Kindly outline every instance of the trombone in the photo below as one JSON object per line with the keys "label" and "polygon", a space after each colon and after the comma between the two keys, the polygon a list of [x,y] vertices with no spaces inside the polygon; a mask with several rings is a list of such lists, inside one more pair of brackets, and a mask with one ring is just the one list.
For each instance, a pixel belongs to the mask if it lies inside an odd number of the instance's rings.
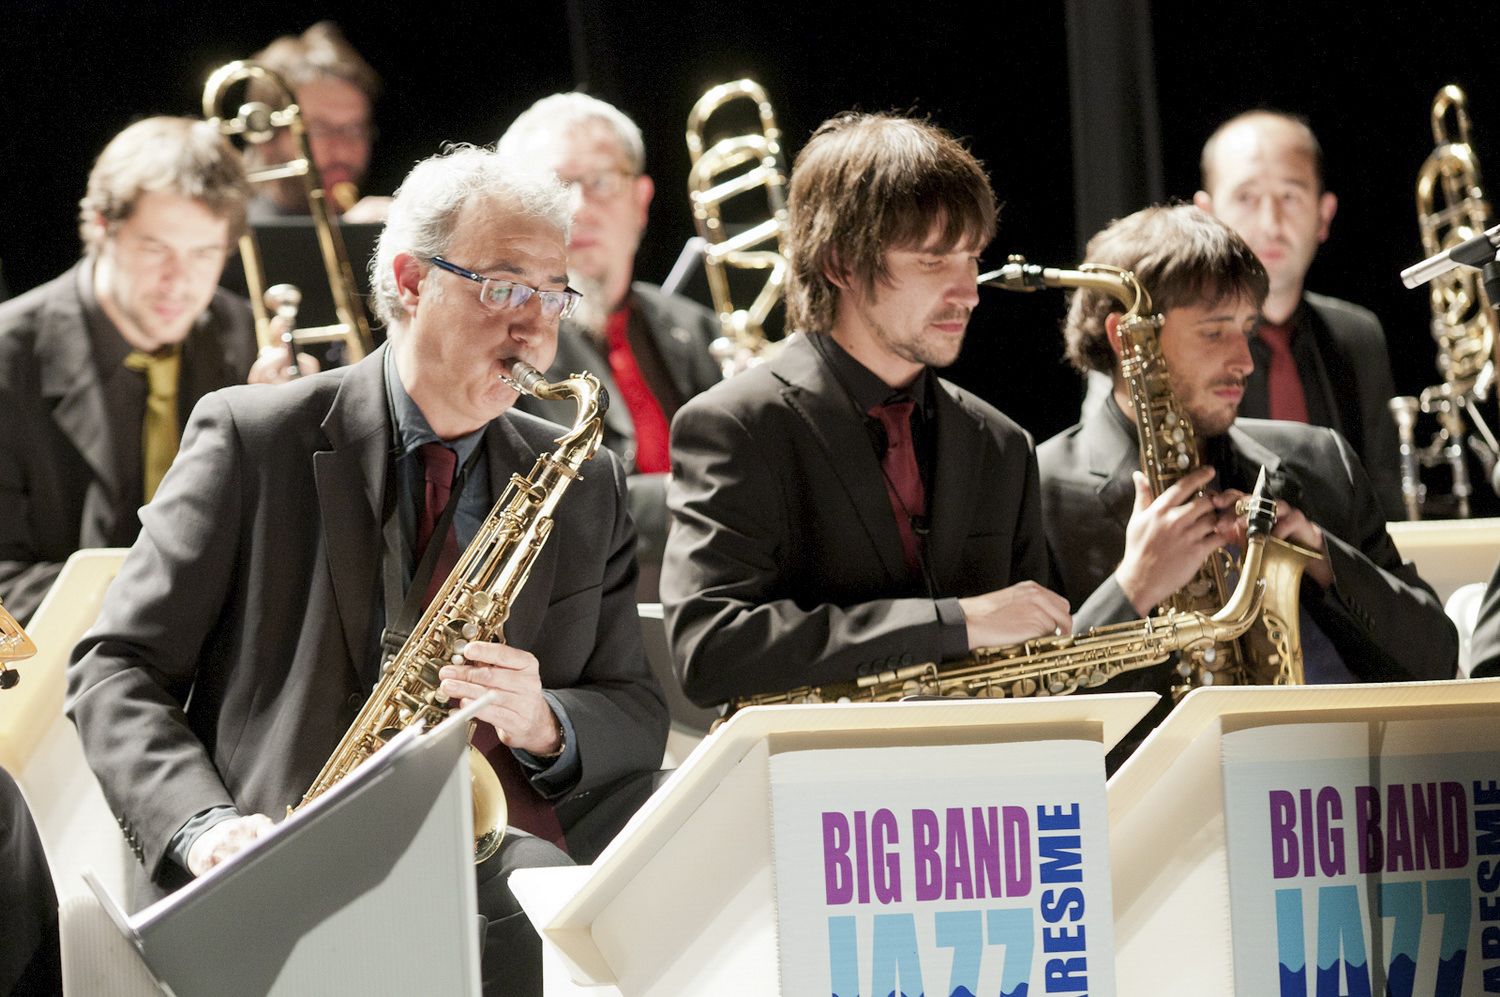
{"label": "trombone", "polygon": [[[1431,332],[1438,348],[1437,366],[1444,383],[1425,388],[1418,397],[1395,397],[1387,403],[1398,427],[1403,499],[1408,519],[1421,519],[1428,499],[1420,468],[1446,464],[1450,468],[1452,508],[1458,518],[1468,518],[1472,493],[1465,452],[1472,449],[1489,477],[1494,474],[1500,444],[1477,408],[1487,398],[1495,380],[1496,315],[1477,271],[1461,266],[1430,281]],[[1435,148],[1422,165],[1416,187],[1417,214],[1424,251],[1430,256],[1463,244],[1488,228],[1492,212],[1482,190],[1479,167],[1470,140],[1470,123],[1464,91],[1451,83],[1438,92],[1431,108],[1431,122]],[[1416,442],[1416,421],[1423,413],[1437,416],[1438,432],[1425,447]],[[1469,435],[1466,423],[1472,423],[1476,435]],[[1455,130],[1449,128],[1450,111]]]}
{"label": "trombone", "polygon": [[[787,226],[785,162],[773,109],[763,88],[752,80],[742,79],[712,87],[695,104],[688,117],[686,139],[690,157],[689,193],[695,225],[703,246],[705,272],[724,335],[710,346],[726,377],[760,360],[768,345],[764,325],[772,309],[781,299],[788,269],[784,246]],[[755,104],[760,131],[724,137],[707,146],[708,121],[725,106],[745,99]],[[722,212],[725,204],[757,190],[764,191],[765,219],[731,236]],[[770,271],[749,308],[736,308],[730,290],[729,269]]]}
{"label": "trombone", "polygon": [[[359,299],[340,230],[330,218],[320,177],[309,146],[306,128],[290,88],[280,76],[262,65],[248,61],[234,61],[215,70],[206,81],[202,99],[203,116],[226,137],[239,137],[247,146],[268,142],[279,128],[289,128],[298,153],[294,159],[248,171],[252,184],[300,176],[316,233],[338,322],[330,326],[290,329],[295,304],[289,309],[285,292],[274,297],[270,305],[278,314],[270,314],[260,251],[253,232],[248,225],[239,245],[260,348],[284,342],[290,344],[294,365],[297,346],[343,341],[348,362],[358,361],[374,347],[369,325]],[[275,110],[261,100],[248,99],[230,116],[224,106],[230,87],[249,80],[275,91],[283,104]]]}

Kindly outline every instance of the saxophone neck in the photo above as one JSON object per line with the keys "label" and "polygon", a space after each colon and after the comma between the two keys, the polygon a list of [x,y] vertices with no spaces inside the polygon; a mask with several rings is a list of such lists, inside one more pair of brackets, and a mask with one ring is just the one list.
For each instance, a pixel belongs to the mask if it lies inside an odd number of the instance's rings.
{"label": "saxophone neck", "polygon": [[533,367],[523,361],[517,360],[512,362],[510,374],[502,378],[516,391],[544,400],[574,400],[578,407],[573,424],[566,433],[556,439],[558,446],[554,458],[562,460],[575,470],[594,455],[602,437],[603,416],[609,406],[609,396],[596,376],[588,372],[577,373],[550,383]]}
{"label": "saxophone neck", "polygon": [[1252,494],[1243,500],[1248,516],[1247,542],[1237,584],[1222,608],[1210,618],[1216,629],[1223,628],[1223,635],[1216,633],[1215,640],[1225,641],[1237,637],[1249,628],[1259,614],[1265,596],[1264,565],[1266,550],[1276,519],[1276,501],[1267,495],[1267,475],[1262,467]]}

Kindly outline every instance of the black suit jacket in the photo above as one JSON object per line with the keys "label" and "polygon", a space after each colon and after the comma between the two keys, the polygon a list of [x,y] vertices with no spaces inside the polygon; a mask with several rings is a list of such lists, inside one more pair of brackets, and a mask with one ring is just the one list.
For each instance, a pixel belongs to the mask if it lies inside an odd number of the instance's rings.
{"label": "black suit jacket", "polygon": [[[1293,317],[1292,347],[1314,424],[1328,426],[1346,439],[1362,462],[1387,521],[1406,518],[1401,496],[1398,437],[1388,404],[1395,393],[1386,338],[1378,318],[1366,308],[1335,298],[1307,292]],[[1269,417],[1267,370],[1270,356],[1262,342],[1251,341],[1255,369],[1249,377],[1239,412],[1242,417],[1265,419]]]}
{"label": "black suit jacket", "polygon": [[[285,385],[237,387],[211,394],[195,410],[179,457],[143,517],[143,530],[106,598],[99,620],[74,651],[67,706],[109,802],[149,873],[169,887],[184,875],[164,856],[173,835],[194,815],[218,804],[278,816],[298,802],[367,698],[383,549],[381,524],[392,437],[383,378],[384,347],[362,362]],[[622,473],[612,456],[602,452],[561,499],[550,540],[540,553],[504,629],[508,642],[539,657],[543,686],[555,693],[574,726],[582,767],[577,784],[554,784],[548,771],[532,777],[544,795],[580,794],[660,764],[668,721],[660,690],[644,661],[634,601],[633,530],[625,508]],[[512,472],[528,473],[538,453],[550,449],[558,427],[513,412],[491,424],[485,440],[492,493],[498,497]]]}
{"label": "black suit jacket", "polygon": [[[92,277],[87,258],[60,277],[0,306],[0,599],[24,623],[45,595],[68,556],[79,548],[129,546],[139,530],[140,493],[122,485],[124,460],[139,460],[144,398],[140,415],[122,424],[110,420],[78,284]],[[193,405],[207,392],[243,381],[256,355],[253,322],[247,302],[220,289],[183,344],[179,392],[180,419],[185,424]]]}
{"label": "black suit jacket", "polygon": [[[1325,592],[1309,581],[1302,586],[1301,603],[1332,641],[1349,669],[1366,680],[1447,679],[1455,673],[1457,634],[1432,589],[1402,557],[1386,531],[1383,512],[1350,445],[1332,430],[1295,423],[1238,419],[1227,435],[1236,465],[1250,481],[1258,467],[1266,468],[1272,494],[1289,501],[1323,529],[1336,585]],[[1134,430],[1102,406],[1115,406],[1112,398],[1102,398],[1089,408],[1082,422],[1038,447],[1048,546],[1055,578],[1075,609],[1075,629],[1132,619],[1138,616],[1112,576],[1125,548],[1125,531],[1135,499],[1130,474],[1140,466]],[[1105,689],[1150,687],[1165,692],[1169,670],[1164,666],[1119,678]]]}
{"label": "black suit jacket", "polygon": [[[738,374],[683,406],[672,426],[673,475],[668,502],[672,522],[661,584],[667,627],[677,667],[689,697],[706,706],[753,693],[782,691],[804,684],[851,680],[857,674],[898,664],[942,660],[954,645],[951,621],[947,642],[934,598],[979,595],[1026,579],[1047,580],[1034,453],[1029,435],[993,407],[948,382],[939,381],[926,560],[934,591],[908,579],[898,528],[865,424],[809,339],[798,335],[768,363]],[[958,623],[959,653],[967,649]]]}

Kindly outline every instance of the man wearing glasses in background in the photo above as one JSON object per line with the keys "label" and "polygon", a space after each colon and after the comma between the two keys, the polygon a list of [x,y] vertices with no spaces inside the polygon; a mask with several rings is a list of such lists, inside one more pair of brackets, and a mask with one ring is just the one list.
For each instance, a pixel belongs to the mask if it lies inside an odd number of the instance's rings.
{"label": "man wearing glasses in background", "polygon": [[[292,90],[306,128],[310,150],[328,196],[329,209],[351,222],[377,222],[383,219],[391,201],[389,197],[366,197],[355,202],[369,165],[375,133],[371,110],[381,88],[380,77],[349,43],[335,23],[322,20],[298,36],[284,35],[250,58],[278,74]],[[258,189],[265,192],[251,203],[250,218],[254,223],[280,215],[306,215],[308,209],[300,178],[294,177],[264,183]],[[299,158],[289,129],[278,129],[270,142],[246,147],[246,163],[250,169]],[[251,84],[250,95],[277,108],[286,100],[267,87]]]}
{"label": "man wearing glasses in background", "polygon": [[[550,175],[511,172],[491,150],[461,147],[418,164],[397,194],[372,267],[376,313],[389,324],[389,341],[361,362],[269,391],[229,390],[209,395],[195,410],[182,450],[94,627],[74,652],[68,706],[105,793],[144,866],[138,897],[146,903],[241,851],[302,797],[370,694],[382,655],[382,631],[407,629],[415,621],[514,473],[528,474],[540,453],[553,449],[557,427],[511,409],[517,394],[499,378],[519,359],[545,371],[555,351],[557,325],[579,297],[567,284],[568,191]],[[505,884],[515,867],[592,860],[649,792],[663,753],[668,719],[661,692],[645,663],[635,605],[634,539],[619,462],[602,449],[559,503],[551,535],[513,604],[502,643],[470,643],[463,663],[441,668],[442,691],[457,704],[496,692],[475,736],[505,787],[512,825],[497,855],[477,868],[479,906],[487,921],[482,960],[486,994],[540,994],[540,943]]]}
{"label": "man wearing glasses in background", "polygon": [[[622,459],[630,475],[631,509],[641,534],[642,601],[657,601],[656,581],[665,537],[665,476],[670,469],[667,431],[678,406],[720,380],[720,370],[708,347],[721,331],[716,315],[699,304],[642,281],[632,281],[637,251],[655,186],[644,170],[644,146],[639,128],[612,105],[578,92],[547,96],[519,116],[496,146],[506,160],[526,167],[550,169],[572,188],[573,218],[568,250],[571,279],[585,294],[577,313],[559,329],[557,358],[549,378],[588,369],[599,377],[612,398],[603,443]],[[523,399],[519,407],[555,421],[567,421],[566,406]]]}

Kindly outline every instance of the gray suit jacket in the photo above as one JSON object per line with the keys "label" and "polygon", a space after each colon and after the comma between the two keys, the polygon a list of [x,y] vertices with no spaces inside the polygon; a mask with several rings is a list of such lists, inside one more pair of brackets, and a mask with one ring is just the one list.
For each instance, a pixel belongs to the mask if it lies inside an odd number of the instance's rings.
{"label": "gray suit jacket", "polygon": [[982,594],[1026,579],[1047,580],[1032,440],[1020,427],[983,401],[947,382],[939,382],[927,553],[933,592],[907,579],[900,538],[882,475],[863,422],[807,336],[792,337],[772,361],[739,374],[685,404],[672,425],[673,476],[668,501],[672,522],[661,584],[672,650],[688,696],[704,706],[754,693],[782,691],[804,684],[849,680],[864,672],[903,663],[942,660],[950,649],[934,599]]}
{"label": "gray suit jacket", "polygon": [[[1354,673],[1367,680],[1444,679],[1454,675],[1457,635],[1432,589],[1400,555],[1385,528],[1384,514],[1350,445],[1331,430],[1294,423],[1239,419],[1228,433],[1236,465],[1249,477],[1262,465],[1267,470],[1271,492],[1301,510],[1324,530],[1336,585],[1325,592],[1310,582],[1302,587],[1302,603]],[[1105,397],[1087,411],[1082,422],[1038,447],[1049,553],[1060,590],[1075,608],[1075,629],[1132,619],[1138,616],[1112,576],[1125,547],[1125,530],[1134,502],[1130,472],[1139,468],[1138,446],[1132,431],[1101,406],[1115,403]],[[1166,666],[1120,677],[1104,689],[1168,688]]]}
{"label": "gray suit jacket", "polygon": [[[109,802],[147,869],[160,885],[172,886],[183,874],[164,856],[171,838],[191,816],[218,804],[278,816],[300,799],[367,697],[379,628],[382,515],[392,438],[383,375],[383,347],[364,361],[282,386],[237,387],[211,394],[195,410],[178,460],[142,517],[144,525],[96,624],[74,651],[67,706]],[[582,767],[576,785],[554,785],[545,771],[532,784],[549,797],[583,793],[660,765],[668,720],[660,691],[644,660],[634,601],[633,530],[625,508],[622,472],[606,452],[589,465],[561,501],[550,542],[543,548],[504,628],[507,641],[538,656],[543,686],[556,693],[575,729]],[[556,428],[514,412],[492,423],[485,437],[492,493],[498,497],[512,472],[528,473],[538,453],[550,447]]]}
{"label": "gray suit jacket", "polygon": [[[123,424],[110,420],[78,283],[90,277],[86,259],[57,278],[0,306],[0,599],[24,623],[46,593],[69,555],[80,548],[130,545],[139,530],[140,491],[123,487],[124,461],[139,458],[144,395],[140,415]],[[210,390],[242,382],[254,359],[255,342],[249,304],[221,289],[184,341],[179,386],[179,415],[184,425],[194,404]]]}
{"label": "gray suit jacket", "polygon": [[[1293,347],[1310,406],[1329,414],[1324,424],[1341,434],[1360,458],[1387,520],[1405,519],[1401,497],[1398,437],[1388,403],[1395,393],[1387,343],[1379,319],[1366,308],[1332,297],[1305,292],[1302,305],[1295,314]],[[1252,341],[1255,369],[1247,380],[1240,416],[1262,420],[1270,416],[1266,375],[1269,357],[1262,343]]]}

